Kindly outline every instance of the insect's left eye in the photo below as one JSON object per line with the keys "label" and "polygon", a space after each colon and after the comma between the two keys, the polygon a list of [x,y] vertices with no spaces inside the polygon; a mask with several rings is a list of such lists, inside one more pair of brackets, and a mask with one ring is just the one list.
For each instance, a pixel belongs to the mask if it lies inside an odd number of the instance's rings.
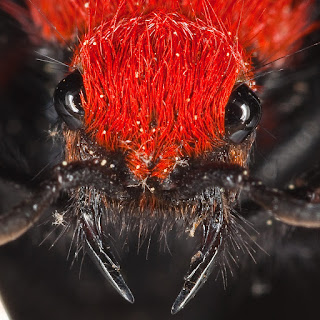
{"label": "insect's left eye", "polygon": [[60,82],[56,88],[54,95],[54,105],[56,110],[58,114],[67,125],[70,129],[75,130],[81,128],[83,125],[83,120],[84,112],[81,101],[80,93],[83,89],[83,80],[80,72],[77,70],[67,76]]}
{"label": "insect's left eye", "polygon": [[261,104],[259,98],[255,94],[246,84],[241,84],[237,89],[233,91],[231,95],[228,103],[225,110],[225,130],[227,138],[234,143],[238,144],[244,141],[247,136],[256,128],[261,118]]}

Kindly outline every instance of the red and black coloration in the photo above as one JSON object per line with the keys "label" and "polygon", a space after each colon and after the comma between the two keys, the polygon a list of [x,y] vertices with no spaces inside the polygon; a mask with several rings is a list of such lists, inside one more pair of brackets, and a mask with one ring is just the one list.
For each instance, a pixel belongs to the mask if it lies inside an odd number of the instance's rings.
{"label": "red and black coloration", "polygon": [[28,24],[28,31],[38,30],[43,38],[60,46],[75,46],[69,73],[57,87],[54,96],[54,106],[63,123],[62,128],[65,141],[65,161],[53,169],[52,178],[44,182],[38,192],[10,212],[0,217],[0,245],[13,240],[25,232],[63,191],[69,192],[74,204],[68,218],[76,223],[78,234],[86,249],[106,277],[122,296],[130,302],[135,300],[120,273],[120,268],[104,239],[105,220],[118,221],[129,215],[145,221],[160,217],[183,221],[192,235],[198,226],[204,228],[201,248],[193,257],[184,285],[172,308],[172,313],[178,312],[195,295],[214,267],[217,255],[223,246],[234,223],[232,211],[237,205],[240,192],[245,192],[255,201],[286,223],[308,227],[320,227],[320,205],[296,199],[281,191],[270,189],[248,175],[249,156],[261,114],[260,101],[255,92],[253,59],[266,64],[297,50],[301,37],[312,30],[307,18],[313,1],[200,0],[196,1],[104,1],[100,0],[56,1],[53,7],[48,0],[28,1],[28,12],[8,2],[1,3],[2,7],[16,16],[24,11],[21,23]]}

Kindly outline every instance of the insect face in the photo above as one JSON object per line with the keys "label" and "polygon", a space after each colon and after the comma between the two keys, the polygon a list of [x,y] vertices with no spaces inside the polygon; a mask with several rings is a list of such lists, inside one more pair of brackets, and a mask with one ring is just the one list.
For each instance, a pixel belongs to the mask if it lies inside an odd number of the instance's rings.
{"label": "insect face", "polygon": [[[128,20],[121,20],[116,26],[112,23],[104,23],[85,37],[74,60],[75,65],[81,72],[83,80],[77,70],[63,80],[56,90],[55,107],[67,125],[64,131],[66,143],[66,159],[68,163],[94,159],[102,166],[113,170],[115,192],[110,195],[98,189],[79,188],[74,197],[75,205],[74,216],[81,221],[80,226],[87,240],[96,236],[101,228],[101,216],[114,220],[121,219],[122,214],[145,218],[166,216],[169,220],[181,219],[185,221],[186,227],[194,233],[197,226],[204,223],[207,236],[200,254],[194,259],[197,272],[188,280],[173,309],[174,313],[181,309],[203,282],[204,277],[210,273],[211,265],[230,222],[230,210],[235,204],[240,189],[234,181],[232,190],[226,191],[212,185],[211,175],[218,171],[219,180],[233,180],[228,171],[225,176],[221,174],[226,167],[246,168],[255,130],[261,116],[260,101],[247,84],[235,84],[251,76],[246,67],[244,51],[233,43],[233,37],[205,24],[188,22],[182,16],[159,12]],[[116,283],[117,290],[129,301],[133,301],[130,291],[122,284]],[[75,105],[73,91],[78,98],[80,90],[81,107]],[[89,241],[89,252],[98,252],[93,246],[95,242]],[[103,205],[96,206],[97,198]]]}
{"label": "insect face", "polygon": [[[79,48],[79,52],[74,58],[75,65],[81,72],[76,71],[67,76],[56,89],[55,106],[68,127],[65,131],[67,162],[97,159],[106,166],[114,166],[113,159],[117,158],[125,166],[114,168],[120,189],[127,188],[127,201],[135,200],[139,214],[146,212],[152,215],[160,208],[166,208],[168,193],[175,193],[178,201],[180,194],[181,179],[187,180],[187,176],[192,176],[194,168],[235,165],[246,167],[249,153],[261,112],[259,100],[246,84],[235,86],[239,78],[243,80],[247,72],[243,50],[233,44],[233,38],[214,28],[201,23],[189,23],[181,16],[159,12],[119,22],[116,26],[112,23],[105,23],[87,34]],[[80,95],[82,106],[76,106],[74,92],[79,100]],[[146,211],[145,201],[153,205]],[[170,211],[181,212],[179,207]],[[205,189],[199,189],[200,196]],[[132,192],[135,199],[129,198]],[[196,214],[203,215],[203,211]]]}
{"label": "insect face", "polygon": [[[101,4],[103,11],[91,10],[92,2],[80,3],[78,7],[69,1],[65,12],[79,11],[79,19],[67,28],[57,24],[68,41],[72,30],[78,28],[82,34],[73,56],[69,74],[58,85],[54,94],[54,107],[61,120],[65,146],[65,160],[52,170],[52,177],[42,183],[41,189],[0,221],[0,243],[4,243],[18,236],[33,224],[47,207],[57,199],[62,192],[67,192],[72,199],[72,208],[66,216],[67,220],[75,223],[77,238],[110,283],[128,302],[135,300],[120,272],[120,267],[105,239],[108,221],[121,221],[123,216],[131,216],[145,221],[160,217],[172,221],[181,220],[192,237],[198,227],[202,227],[202,240],[200,248],[192,258],[191,265],[183,286],[172,308],[172,313],[176,313],[184,307],[206,280],[216,263],[216,259],[234,226],[232,211],[238,205],[240,192],[244,192],[259,204],[287,222],[288,215],[293,214],[293,220],[302,225],[319,226],[318,208],[315,204],[306,208],[311,217],[300,216],[301,207],[306,205],[276,190],[272,190],[248,176],[249,156],[261,115],[260,101],[254,92],[252,56],[262,40],[248,28],[255,14],[263,15],[264,10],[255,3],[250,5],[249,15],[242,18],[238,1],[230,1],[228,13],[220,1],[209,3],[200,1],[187,10],[185,4],[173,1],[166,5],[160,1],[153,5],[141,2],[139,6],[130,2]],[[263,22],[264,30],[285,13],[275,14],[278,4],[271,2],[273,10]],[[261,46],[261,57],[269,53],[269,46]],[[296,9],[301,19],[305,13],[303,4]],[[39,7],[50,17],[52,7]],[[44,37],[50,38],[53,34],[42,27]],[[40,16],[33,9],[35,23]],[[283,45],[290,42],[283,35]],[[304,24],[298,26],[300,35]],[[89,17],[89,22],[85,23],[83,17]],[[54,12],[55,20],[60,15]],[[69,19],[60,19],[62,24]]]}

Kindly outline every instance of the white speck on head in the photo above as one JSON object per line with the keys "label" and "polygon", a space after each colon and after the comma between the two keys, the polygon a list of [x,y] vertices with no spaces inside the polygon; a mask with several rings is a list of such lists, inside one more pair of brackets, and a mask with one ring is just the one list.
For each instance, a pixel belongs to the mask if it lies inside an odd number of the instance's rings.
{"label": "white speck on head", "polygon": [[104,95],[102,94],[101,93],[100,98],[104,98]]}
{"label": "white speck on head", "polygon": [[102,134],[105,135],[106,134],[106,130],[103,130]]}
{"label": "white speck on head", "polygon": [[84,5],[85,8],[89,8],[90,5],[89,2],[86,2]]}
{"label": "white speck on head", "polygon": [[272,225],[273,221],[270,219],[269,218],[266,222],[267,225],[270,226]]}
{"label": "white speck on head", "polygon": [[38,209],[38,205],[36,204],[34,204],[32,208],[33,208],[34,212],[35,211]]}
{"label": "white speck on head", "polygon": [[57,137],[59,135],[59,131],[56,129],[54,129],[50,130],[49,128],[48,132],[49,136],[53,138]]}
{"label": "white speck on head", "polygon": [[110,164],[110,166],[108,166],[112,169],[116,167],[115,166],[114,164]]}
{"label": "white speck on head", "polygon": [[104,158],[101,162],[101,166],[105,166],[107,162]]}
{"label": "white speck on head", "polygon": [[67,161],[63,161],[62,164],[62,166],[67,166],[68,162],[67,164]]}
{"label": "white speck on head", "polygon": [[180,57],[180,54],[178,53],[175,54],[177,55],[175,56]]}
{"label": "white speck on head", "polygon": [[140,165],[137,165],[136,168],[137,170],[140,169]]}
{"label": "white speck on head", "polygon": [[[195,233],[197,229],[200,224],[202,219],[201,218],[197,219],[197,220],[193,222],[191,229],[188,229],[185,231],[189,233],[189,237],[194,237],[195,235]],[[201,250],[200,252],[199,250],[192,258],[192,259],[196,259],[196,257],[200,257],[202,254]]]}
{"label": "white speck on head", "polygon": [[66,224],[64,217],[64,214],[62,213],[60,213],[56,211],[56,212],[53,213],[53,216],[54,220],[52,224],[57,226],[60,225],[65,226]]}
{"label": "white speck on head", "polygon": [[295,185],[294,184],[290,184],[288,187],[289,190],[294,190],[295,189]]}
{"label": "white speck on head", "polygon": [[243,175],[247,176],[248,175],[248,171],[246,170],[244,170],[243,173]]}
{"label": "white speck on head", "polygon": [[175,158],[176,162],[174,168],[177,166],[185,167],[189,165],[188,162],[189,161],[185,159],[181,159],[178,157]]}
{"label": "white speck on head", "polygon": [[63,180],[61,175],[58,175],[58,181],[60,184],[64,181]]}
{"label": "white speck on head", "polygon": [[93,155],[94,153],[91,149],[89,152],[90,155]]}

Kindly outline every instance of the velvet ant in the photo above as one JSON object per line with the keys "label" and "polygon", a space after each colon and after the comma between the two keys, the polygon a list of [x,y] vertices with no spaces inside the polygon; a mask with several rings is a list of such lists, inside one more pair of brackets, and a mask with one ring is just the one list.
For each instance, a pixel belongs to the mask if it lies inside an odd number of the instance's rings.
{"label": "velvet ant", "polygon": [[320,228],[319,206],[316,191],[297,197],[297,188],[292,185],[286,191],[270,188],[249,173],[249,162],[262,112],[257,75],[271,66],[280,68],[300,46],[302,38],[317,26],[308,19],[314,1],[271,0],[259,1],[232,0],[156,1],[103,1],[99,0],[57,1],[54,6],[47,0],[32,0],[24,7],[9,1],[1,1],[1,7],[19,21],[27,32],[32,43],[48,42],[48,47],[65,48],[67,58],[62,61],[70,67],[65,77],[59,82],[53,94],[53,104],[58,120],[52,135],[60,135],[65,147],[61,163],[49,170],[48,176],[22,202],[0,217],[0,243],[4,244],[19,237],[37,222],[41,215],[65,193],[70,197],[69,207],[63,212],[54,212],[55,224],[75,227],[74,235],[80,248],[88,253],[111,285],[129,302],[134,302],[133,295],[124,280],[107,238],[109,224],[117,226],[121,232],[129,225],[151,230],[158,220],[165,220],[164,231],[172,229],[176,223],[192,237],[200,229],[202,234],[201,246],[193,256],[182,288],[172,307],[173,315],[181,310],[203,285],[225,251],[226,243],[231,242],[236,246],[247,246],[243,238],[246,233],[236,216],[241,210],[240,199],[245,196],[286,224],[311,228]]}

